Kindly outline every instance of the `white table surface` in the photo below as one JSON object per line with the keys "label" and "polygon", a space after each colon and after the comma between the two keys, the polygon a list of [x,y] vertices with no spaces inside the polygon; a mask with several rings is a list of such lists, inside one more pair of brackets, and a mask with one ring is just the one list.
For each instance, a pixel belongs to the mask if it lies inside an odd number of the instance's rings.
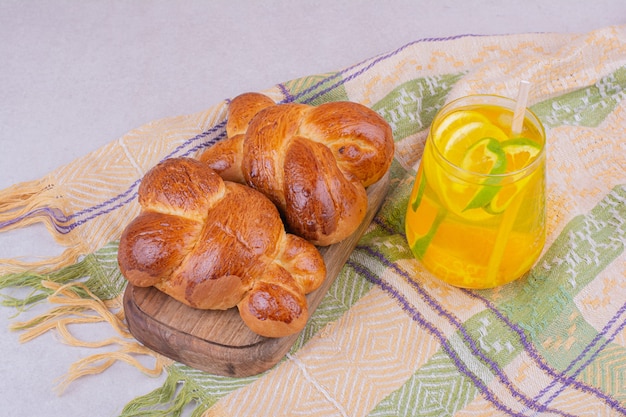
{"label": "white table surface", "polygon": [[[529,32],[585,32],[605,26],[626,23],[626,2],[622,0],[514,0],[292,1],[252,1],[220,0],[175,2],[140,0],[129,1],[61,0],[38,1],[0,0],[0,190],[18,182],[36,179],[150,121],[161,118],[200,111],[239,93],[266,89],[277,83],[312,74],[334,71],[415,40],[466,34],[507,34]],[[164,378],[148,378],[126,364],[117,364],[100,375],[79,379],[60,397],[53,392],[55,380],[65,374],[72,363],[90,354],[91,350],[65,346],[51,333],[22,345],[18,341],[18,333],[7,330],[13,310],[0,307],[0,414],[4,416],[116,416],[127,402],[160,386]],[[42,227],[35,226],[18,232],[0,233],[0,258],[60,253]]]}

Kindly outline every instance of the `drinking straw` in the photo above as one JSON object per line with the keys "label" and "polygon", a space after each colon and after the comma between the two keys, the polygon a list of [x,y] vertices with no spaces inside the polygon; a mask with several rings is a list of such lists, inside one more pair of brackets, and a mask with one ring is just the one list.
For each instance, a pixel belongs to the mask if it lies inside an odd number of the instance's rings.
{"label": "drinking straw", "polygon": [[[490,284],[495,284],[498,270],[501,263],[507,241],[509,240],[509,236],[513,226],[526,191],[525,188],[520,194],[514,197],[515,199],[511,205],[505,209],[503,216],[490,259],[488,264],[486,282]],[[513,116],[511,131],[512,137],[517,136],[521,134],[528,98],[530,87],[530,82],[525,80],[520,80],[519,89]]]}
{"label": "drinking straw", "polygon": [[503,257],[505,248],[523,200],[525,199],[526,189],[523,189],[521,193],[515,197],[515,199],[511,205],[505,210],[496,238],[491,256],[487,268],[487,273],[486,282],[491,286],[495,286],[498,271]]}
{"label": "drinking straw", "polygon": [[511,127],[511,133],[513,137],[521,134],[528,98],[530,87],[530,82],[526,80],[521,80],[519,84],[519,89],[515,107],[514,110],[513,119]]}

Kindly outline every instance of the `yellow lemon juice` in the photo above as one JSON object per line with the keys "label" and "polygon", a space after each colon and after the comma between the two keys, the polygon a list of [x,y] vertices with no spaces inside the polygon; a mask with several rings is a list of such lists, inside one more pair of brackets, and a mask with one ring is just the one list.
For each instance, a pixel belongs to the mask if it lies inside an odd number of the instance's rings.
{"label": "yellow lemon juice", "polygon": [[520,134],[512,135],[511,128],[515,101],[497,96],[469,96],[450,103],[441,110],[432,124],[407,208],[405,223],[407,240],[416,258],[437,277],[453,285],[468,288],[491,288],[517,279],[530,269],[541,253],[545,240],[545,134],[540,121],[527,109]]}

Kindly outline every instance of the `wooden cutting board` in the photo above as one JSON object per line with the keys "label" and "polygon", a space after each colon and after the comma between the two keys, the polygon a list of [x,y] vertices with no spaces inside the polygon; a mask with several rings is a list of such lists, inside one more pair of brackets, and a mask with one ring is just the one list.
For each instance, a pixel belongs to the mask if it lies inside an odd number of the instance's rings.
{"label": "wooden cutting board", "polygon": [[[221,310],[200,310],[189,307],[177,301],[153,287],[143,288],[128,284],[124,294],[124,306],[126,318],[130,331],[137,340],[153,350],[176,361],[197,369],[224,376],[241,377],[255,375],[269,369],[282,359],[299,336],[298,334],[280,338],[268,338],[260,336],[249,330],[240,317],[237,309]],[[390,180],[388,174],[382,179],[368,188],[368,211],[362,224],[352,236],[336,244],[319,249],[327,265],[327,276],[321,287],[307,296],[310,316],[314,312],[341,270],[346,261],[382,204],[387,192]]]}

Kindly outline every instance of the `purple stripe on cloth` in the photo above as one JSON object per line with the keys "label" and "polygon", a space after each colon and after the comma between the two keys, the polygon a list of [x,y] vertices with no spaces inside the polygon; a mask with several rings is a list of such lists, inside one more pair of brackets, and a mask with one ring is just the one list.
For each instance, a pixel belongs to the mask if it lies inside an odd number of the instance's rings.
{"label": "purple stripe on cloth", "polygon": [[[141,181],[137,180],[124,192],[108,200],[97,205],[83,210],[68,216],[70,220],[93,212],[111,204],[114,204],[121,200],[126,198],[136,187]],[[177,147],[160,161],[170,158],[174,156],[188,146],[200,139],[202,139],[217,131],[225,126],[225,121],[187,140],[182,144]],[[220,137],[226,135],[223,132],[211,140],[207,143],[213,143],[219,140]],[[186,156],[194,152],[197,147],[189,150],[179,156]],[[110,212],[110,209],[105,212]],[[106,214],[104,212],[100,214]],[[209,146],[208,144],[204,146]]]}
{"label": "purple stripe on cloth", "polygon": [[[72,220],[79,217],[103,210],[101,214],[105,214],[109,212],[108,208],[104,208],[110,205],[116,203],[121,200],[128,201],[128,197],[134,198],[137,194],[136,189],[140,183],[141,180],[136,180],[126,191],[108,200],[94,206],[85,209],[68,216],[68,220]],[[77,226],[70,225],[70,231]]]}
{"label": "purple stripe on cloth", "polygon": [[75,228],[101,215],[104,215],[116,210],[134,201],[138,197],[136,192],[131,195],[125,200],[118,201],[118,203],[114,205],[110,205],[105,209],[98,212],[94,213],[90,216],[79,220],[71,224],[67,229],[68,229],[66,233],[68,233]]}
{"label": "purple stripe on cloth", "polygon": [[[549,385],[536,395],[535,400],[539,400],[548,391],[554,387],[558,381],[564,386],[572,386],[579,390],[596,396],[605,402],[612,408],[626,415],[626,408],[622,407],[619,402],[599,389],[592,387],[577,380],[575,378],[583,368],[581,368],[575,373],[571,377],[567,376],[575,364],[582,359],[597,342],[607,333],[610,328],[626,310],[626,304],[624,304],[616,314],[581,353],[563,372],[558,372],[548,365],[527,338],[524,331],[510,320],[488,300],[480,295],[468,290],[462,290],[469,296],[479,300],[497,317],[516,333],[518,334],[521,343],[527,353],[543,371],[547,373],[553,380]],[[626,327],[626,320],[621,324],[620,329]],[[616,335],[615,333],[609,341],[613,339]],[[555,398],[550,398],[548,404]],[[594,356],[595,357],[600,351],[599,349]]]}
{"label": "purple stripe on cloth", "polygon": [[373,224],[374,223],[386,232],[390,234],[402,234],[402,231],[396,229],[383,221],[383,219],[379,216],[375,216],[373,220]]}
{"label": "purple stripe on cloth", "polygon": [[[619,318],[626,310],[626,304],[623,304],[616,314],[594,338],[590,343],[580,354],[567,368],[564,372],[566,373],[570,372],[579,361],[583,359],[598,342],[603,338],[605,338],[605,340],[591,356],[584,362],[581,365],[577,370],[572,373],[572,377],[577,377],[599,354],[608,344],[612,342],[617,335],[626,327],[626,320],[623,320],[619,326],[615,329],[610,337],[606,338],[605,337],[611,327],[616,324]],[[548,398],[547,403],[550,403],[565,389],[566,385],[562,385],[553,395]],[[540,398],[556,385],[554,380],[550,385],[543,389],[536,397]],[[616,404],[615,408],[622,412],[626,416],[626,409],[620,406],[617,400],[611,400]]]}
{"label": "purple stripe on cloth", "polygon": [[281,83],[282,84],[278,84],[278,88],[280,89],[282,93],[285,98],[282,102],[292,102],[296,99],[294,97],[289,90],[285,85]]}
{"label": "purple stripe on cloth", "polygon": [[[435,38],[425,38],[406,44],[395,50],[377,57],[368,59],[342,70],[302,91],[295,96],[294,100],[304,96],[315,90],[328,81],[341,76],[343,78],[329,87],[325,88],[303,102],[310,102],[353,79],[361,75],[378,64],[398,54],[404,50],[416,44],[428,42],[438,42],[454,40],[469,37],[482,37],[486,35],[467,34],[447,37]],[[369,64],[350,75],[345,78],[344,75],[369,62]]]}
{"label": "purple stripe on cloth", "polygon": [[[451,345],[445,335],[433,324],[427,320],[417,309],[413,307],[401,293],[391,285],[372,273],[364,266],[350,259],[346,263],[371,282],[375,284],[397,301],[403,310],[415,321],[438,339],[442,347],[454,363],[458,370],[468,377],[486,399],[490,402],[499,410],[513,416],[526,417],[523,413],[515,411],[501,402],[479,377],[472,372],[465,364]],[[516,392],[510,383],[503,381],[511,393],[515,396],[527,407],[540,412],[550,412],[569,417],[576,417],[567,413],[535,403],[530,399]],[[435,311],[449,315],[443,308],[426,295],[425,300],[429,304],[434,305]],[[405,278],[409,278],[407,273],[392,263],[383,258],[385,264],[392,267]],[[479,352],[473,352],[485,362],[491,361]],[[475,346],[474,341],[465,336],[467,342]],[[455,324],[458,330],[463,334],[462,326]],[[498,369],[497,376],[507,378]],[[368,251],[376,257],[378,254]],[[361,247],[358,249],[370,249]],[[410,283],[414,281],[407,279]],[[454,322],[459,322],[455,318]]]}
{"label": "purple stripe on cloth", "polygon": [[[62,234],[70,233],[74,229],[102,215],[107,214],[124,206],[134,201],[137,196],[137,188],[141,181],[140,179],[134,182],[123,192],[105,201],[72,214],[65,216],[60,210],[47,207],[38,208],[18,217],[0,223],[0,230],[28,218],[44,215],[51,219],[56,231]],[[191,144],[212,134],[217,132],[224,127],[225,123],[224,121],[208,130],[189,139],[177,147],[167,155],[161,161],[175,156]],[[225,132],[221,131],[218,135],[208,141],[198,144],[177,156],[187,156],[200,149],[210,146],[225,136]]]}
{"label": "purple stripe on cloth", "polygon": [[68,218],[63,214],[61,210],[53,208],[46,207],[42,207],[28,212],[20,216],[1,222],[0,223],[0,229],[5,228],[29,218],[33,217],[42,216],[49,218],[57,231],[64,233],[64,229],[60,224],[68,221]]}

